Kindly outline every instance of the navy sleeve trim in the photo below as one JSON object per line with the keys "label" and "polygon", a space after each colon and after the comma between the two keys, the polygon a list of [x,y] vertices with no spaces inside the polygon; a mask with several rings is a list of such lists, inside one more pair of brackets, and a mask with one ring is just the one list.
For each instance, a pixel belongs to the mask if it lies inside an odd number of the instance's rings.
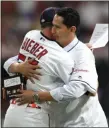
{"label": "navy sleeve trim", "polygon": [[87,82],[80,80],[69,80],[72,81],[80,81],[88,85],[88,87],[89,85],[91,89],[92,88],[95,92],[97,90],[92,87],[91,88],[90,84],[87,83]]}

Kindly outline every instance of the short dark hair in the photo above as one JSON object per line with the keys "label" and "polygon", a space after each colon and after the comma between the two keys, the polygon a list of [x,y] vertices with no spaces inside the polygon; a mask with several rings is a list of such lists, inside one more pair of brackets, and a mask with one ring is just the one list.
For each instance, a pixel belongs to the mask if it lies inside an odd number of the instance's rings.
{"label": "short dark hair", "polygon": [[80,18],[79,13],[75,10],[69,7],[62,7],[64,8],[59,8],[61,9],[56,12],[57,15],[62,17],[63,19],[63,24],[65,24],[68,28],[72,26],[75,26],[77,29],[80,23]]}

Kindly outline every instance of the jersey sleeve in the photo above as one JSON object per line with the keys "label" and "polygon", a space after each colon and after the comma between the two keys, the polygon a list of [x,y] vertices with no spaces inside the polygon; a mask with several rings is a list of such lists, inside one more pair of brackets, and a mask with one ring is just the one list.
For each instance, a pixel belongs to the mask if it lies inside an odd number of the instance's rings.
{"label": "jersey sleeve", "polygon": [[71,62],[67,57],[67,61],[63,60],[59,63],[57,63],[56,69],[56,73],[57,73],[59,78],[64,82],[64,84],[58,87],[57,88],[50,91],[51,96],[57,101],[59,102],[67,100],[69,97],[69,93],[71,93],[73,92],[70,92],[71,88],[69,85],[69,82],[71,78],[74,67],[74,63],[73,58]]}
{"label": "jersey sleeve", "polygon": [[66,84],[61,87],[59,87],[50,91],[51,96],[57,101],[60,102],[68,101],[68,100],[70,101],[74,99],[78,98],[86,93],[87,91],[91,93],[95,93],[97,92],[98,84],[98,77],[96,72],[96,68],[94,63],[94,59],[90,60],[89,56],[86,56],[89,58],[82,57],[84,58],[79,59],[78,66],[75,65],[75,69],[74,67],[71,77],[70,75],[69,83]]}
{"label": "jersey sleeve", "polygon": [[[7,73],[11,76],[16,75],[16,73],[10,73],[8,70],[12,63],[13,65],[14,62],[18,62],[18,55],[15,56],[10,58],[4,63],[4,66],[3,66]],[[31,31],[29,31],[25,36],[23,40],[24,41],[26,37]],[[22,42],[21,46],[22,48],[22,44],[23,44]]]}
{"label": "jersey sleeve", "polygon": [[59,87],[50,91],[51,96],[57,101],[60,102],[70,101],[77,98],[81,96],[87,91],[83,83],[79,82],[75,81],[77,82],[73,81],[69,81],[69,83],[64,85],[63,87]]}
{"label": "jersey sleeve", "polygon": [[12,64],[18,61],[18,55],[13,57],[12,57],[7,60],[4,64],[4,66],[3,66],[7,73],[11,76],[15,75],[17,73],[10,73],[8,70],[11,65]]}

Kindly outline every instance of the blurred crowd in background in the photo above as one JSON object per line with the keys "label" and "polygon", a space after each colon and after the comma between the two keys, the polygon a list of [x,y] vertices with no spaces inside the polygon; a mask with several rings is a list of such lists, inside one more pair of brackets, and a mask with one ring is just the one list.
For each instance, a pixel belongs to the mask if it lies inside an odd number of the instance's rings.
{"label": "blurred crowd in background", "polygon": [[[41,12],[46,8],[49,7],[64,7],[66,6],[71,7],[75,9],[79,12],[81,19],[80,29],[79,30],[77,34],[78,38],[82,41],[86,43],[88,43],[90,39],[94,29],[96,23],[108,23],[108,1],[89,1],[91,2],[83,1],[1,1],[1,62],[2,70],[1,77],[4,78],[8,75],[7,74],[4,70],[3,67],[4,62],[10,57],[17,55],[25,34],[29,31],[33,29],[40,29],[40,25],[39,21]],[[99,77],[99,96],[100,102],[104,110],[107,117],[109,118],[109,74],[108,51],[109,41],[106,46],[102,48],[96,49],[95,48],[94,53],[96,60],[96,64],[97,70]],[[7,108],[8,103],[4,101],[3,100],[2,108],[2,112],[3,118],[5,112]],[[2,87],[3,85],[3,78],[2,80]]]}

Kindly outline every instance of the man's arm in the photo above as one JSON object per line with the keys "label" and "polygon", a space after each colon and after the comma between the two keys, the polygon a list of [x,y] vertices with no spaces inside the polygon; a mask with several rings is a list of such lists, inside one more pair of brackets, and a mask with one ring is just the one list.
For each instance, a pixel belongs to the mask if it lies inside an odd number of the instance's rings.
{"label": "man's arm", "polygon": [[18,55],[13,57],[12,57],[7,60],[4,64],[3,66],[7,73],[11,76],[15,75],[17,72],[15,71],[13,71],[13,68],[11,71],[11,66],[13,63],[17,63],[18,65],[17,59],[18,61]]}
{"label": "man's arm", "polygon": [[[71,76],[68,82],[69,83],[67,83],[61,87],[58,87],[52,90],[47,92],[48,91],[44,92],[40,91],[36,92],[31,92],[33,93],[37,93],[39,97],[40,101],[54,101],[54,100],[58,102],[60,102],[69,101],[79,97],[85,94],[88,90],[90,88],[89,92],[90,90],[92,93],[96,93],[97,92],[96,88],[97,84],[97,79],[96,75],[94,75],[92,71],[93,69],[88,70],[89,68],[89,67],[85,66],[85,63],[84,66],[79,69],[83,69],[79,71],[79,70],[75,72],[71,72]],[[65,66],[63,65],[66,63],[57,65],[58,69],[57,70],[58,74],[63,81],[67,81],[66,77],[67,77],[68,74],[67,69],[69,69]],[[23,101],[21,99],[21,103],[23,102],[27,94],[28,95],[25,90],[19,97],[21,96],[23,100]],[[94,88],[93,89],[93,84],[96,87]],[[86,67],[87,67],[87,71],[86,68]],[[24,94],[26,93],[26,95]],[[31,94],[30,96],[32,96]]]}
{"label": "man's arm", "polygon": [[[86,93],[87,91],[87,83],[85,83],[81,81],[70,81],[70,82],[62,87],[59,87],[50,91],[39,91],[35,92],[31,90],[24,90],[23,89],[22,94],[17,95],[17,97],[21,98],[16,101],[19,102],[19,105],[23,105],[22,104],[30,102],[34,100],[33,97],[34,94],[38,94],[39,99],[40,103],[42,101],[52,101],[61,102],[59,103],[72,100],[80,97]],[[96,93],[96,90],[95,91]]]}
{"label": "man's arm", "polygon": [[[16,95],[17,99],[16,98],[16,103],[17,101],[19,106],[20,105],[27,103],[36,102],[51,101],[55,101],[51,95],[50,92],[46,91],[47,92],[40,91],[36,92],[32,90],[22,90],[21,93],[23,94],[20,94]],[[38,94],[38,101],[35,101],[34,96],[35,95]]]}
{"label": "man's arm", "polygon": [[[39,102],[48,101],[50,101],[61,102],[59,103],[72,100],[77,98],[84,94],[87,91],[84,85],[83,87],[82,85],[79,81],[78,84],[74,82],[74,84],[72,83],[71,82],[69,86],[69,84],[67,85],[62,86],[64,87],[59,87],[50,91],[37,91],[37,92],[30,90],[24,90],[20,92],[23,94],[19,94],[15,96],[19,98],[19,99],[15,100],[20,103],[17,104],[20,105],[27,103],[31,103],[29,102],[34,101],[34,97],[33,99],[34,94],[38,94],[38,98]],[[81,89],[80,87],[81,85]]]}
{"label": "man's arm", "polygon": [[12,57],[7,60],[4,64],[4,68],[10,76],[15,75],[17,73],[19,73],[23,75],[29,79],[34,83],[33,79],[31,78],[39,79],[39,76],[42,74],[38,71],[34,69],[40,69],[42,68],[38,65],[33,65],[31,64],[32,60],[33,59],[30,59],[24,62],[18,63],[18,56],[14,56],[16,57]]}
{"label": "man's arm", "polygon": [[[16,100],[22,104],[26,103],[26,101],[30,102],[30,99],[33,100],[33,94],[37,93],[40,101],[52,101],[63,102],[67,100],[67,101],[70,100],[80,97],[82,95],[87,91],[85,85],[79,81],[80,82],[74,82],[70,81],[70,77],[71,77],[73,71],[72,69],[74,65],[69,66],[66,64],[70,62],[67,61],[63,63],[59,64],[55,67],[57,67],[56,71],[58,75],[58,77],[60,77],[66,84],[60,87],[57,87],[57,88],[50,91],[39,91],[35,92],[30,90],[26,90],[22,91],[22,94],[18,95],[17,96],[22,99],[20,99]],[[29,98],[30,97],[32,98]]]}
{"label": "man's arm", "polygon": [[[39,99],[42,101],[54,101],[54,100],[59,102],[68,100],[72,100],[74,97],[74,99],[77,98],[86,93],[87,89],[86,88],[87,84],[85,82],[79,81],[68,81],[70,82],[62,87],[59,87],[55,89],[54,89],[49,92],[45,91],[47,92],[38,91],[37,94],[39,95]],[[64,68],[64,70],[62,69],[62,65],[58,65],[57,67],[59,68],[58,71],[58,73],[63,81],[66,81],[66,75],[63,74],[65,73],[61,71],[63,71],[68,68]],[[23,97],[23,101],[21,100],[20,99],[20,103],[23,104],[22,102],[24,102],[24,98],[25,100],[27,96],[28,97],[28,92],[26,91],[22,91],[24,92],[20,95],[19,96],[19,97]],[[28,90],[32,93],[29,93],[30,95],[31,98],[34,92],[35,94],[36,92]],[[63,70],[60,70],[61,69]]]}

